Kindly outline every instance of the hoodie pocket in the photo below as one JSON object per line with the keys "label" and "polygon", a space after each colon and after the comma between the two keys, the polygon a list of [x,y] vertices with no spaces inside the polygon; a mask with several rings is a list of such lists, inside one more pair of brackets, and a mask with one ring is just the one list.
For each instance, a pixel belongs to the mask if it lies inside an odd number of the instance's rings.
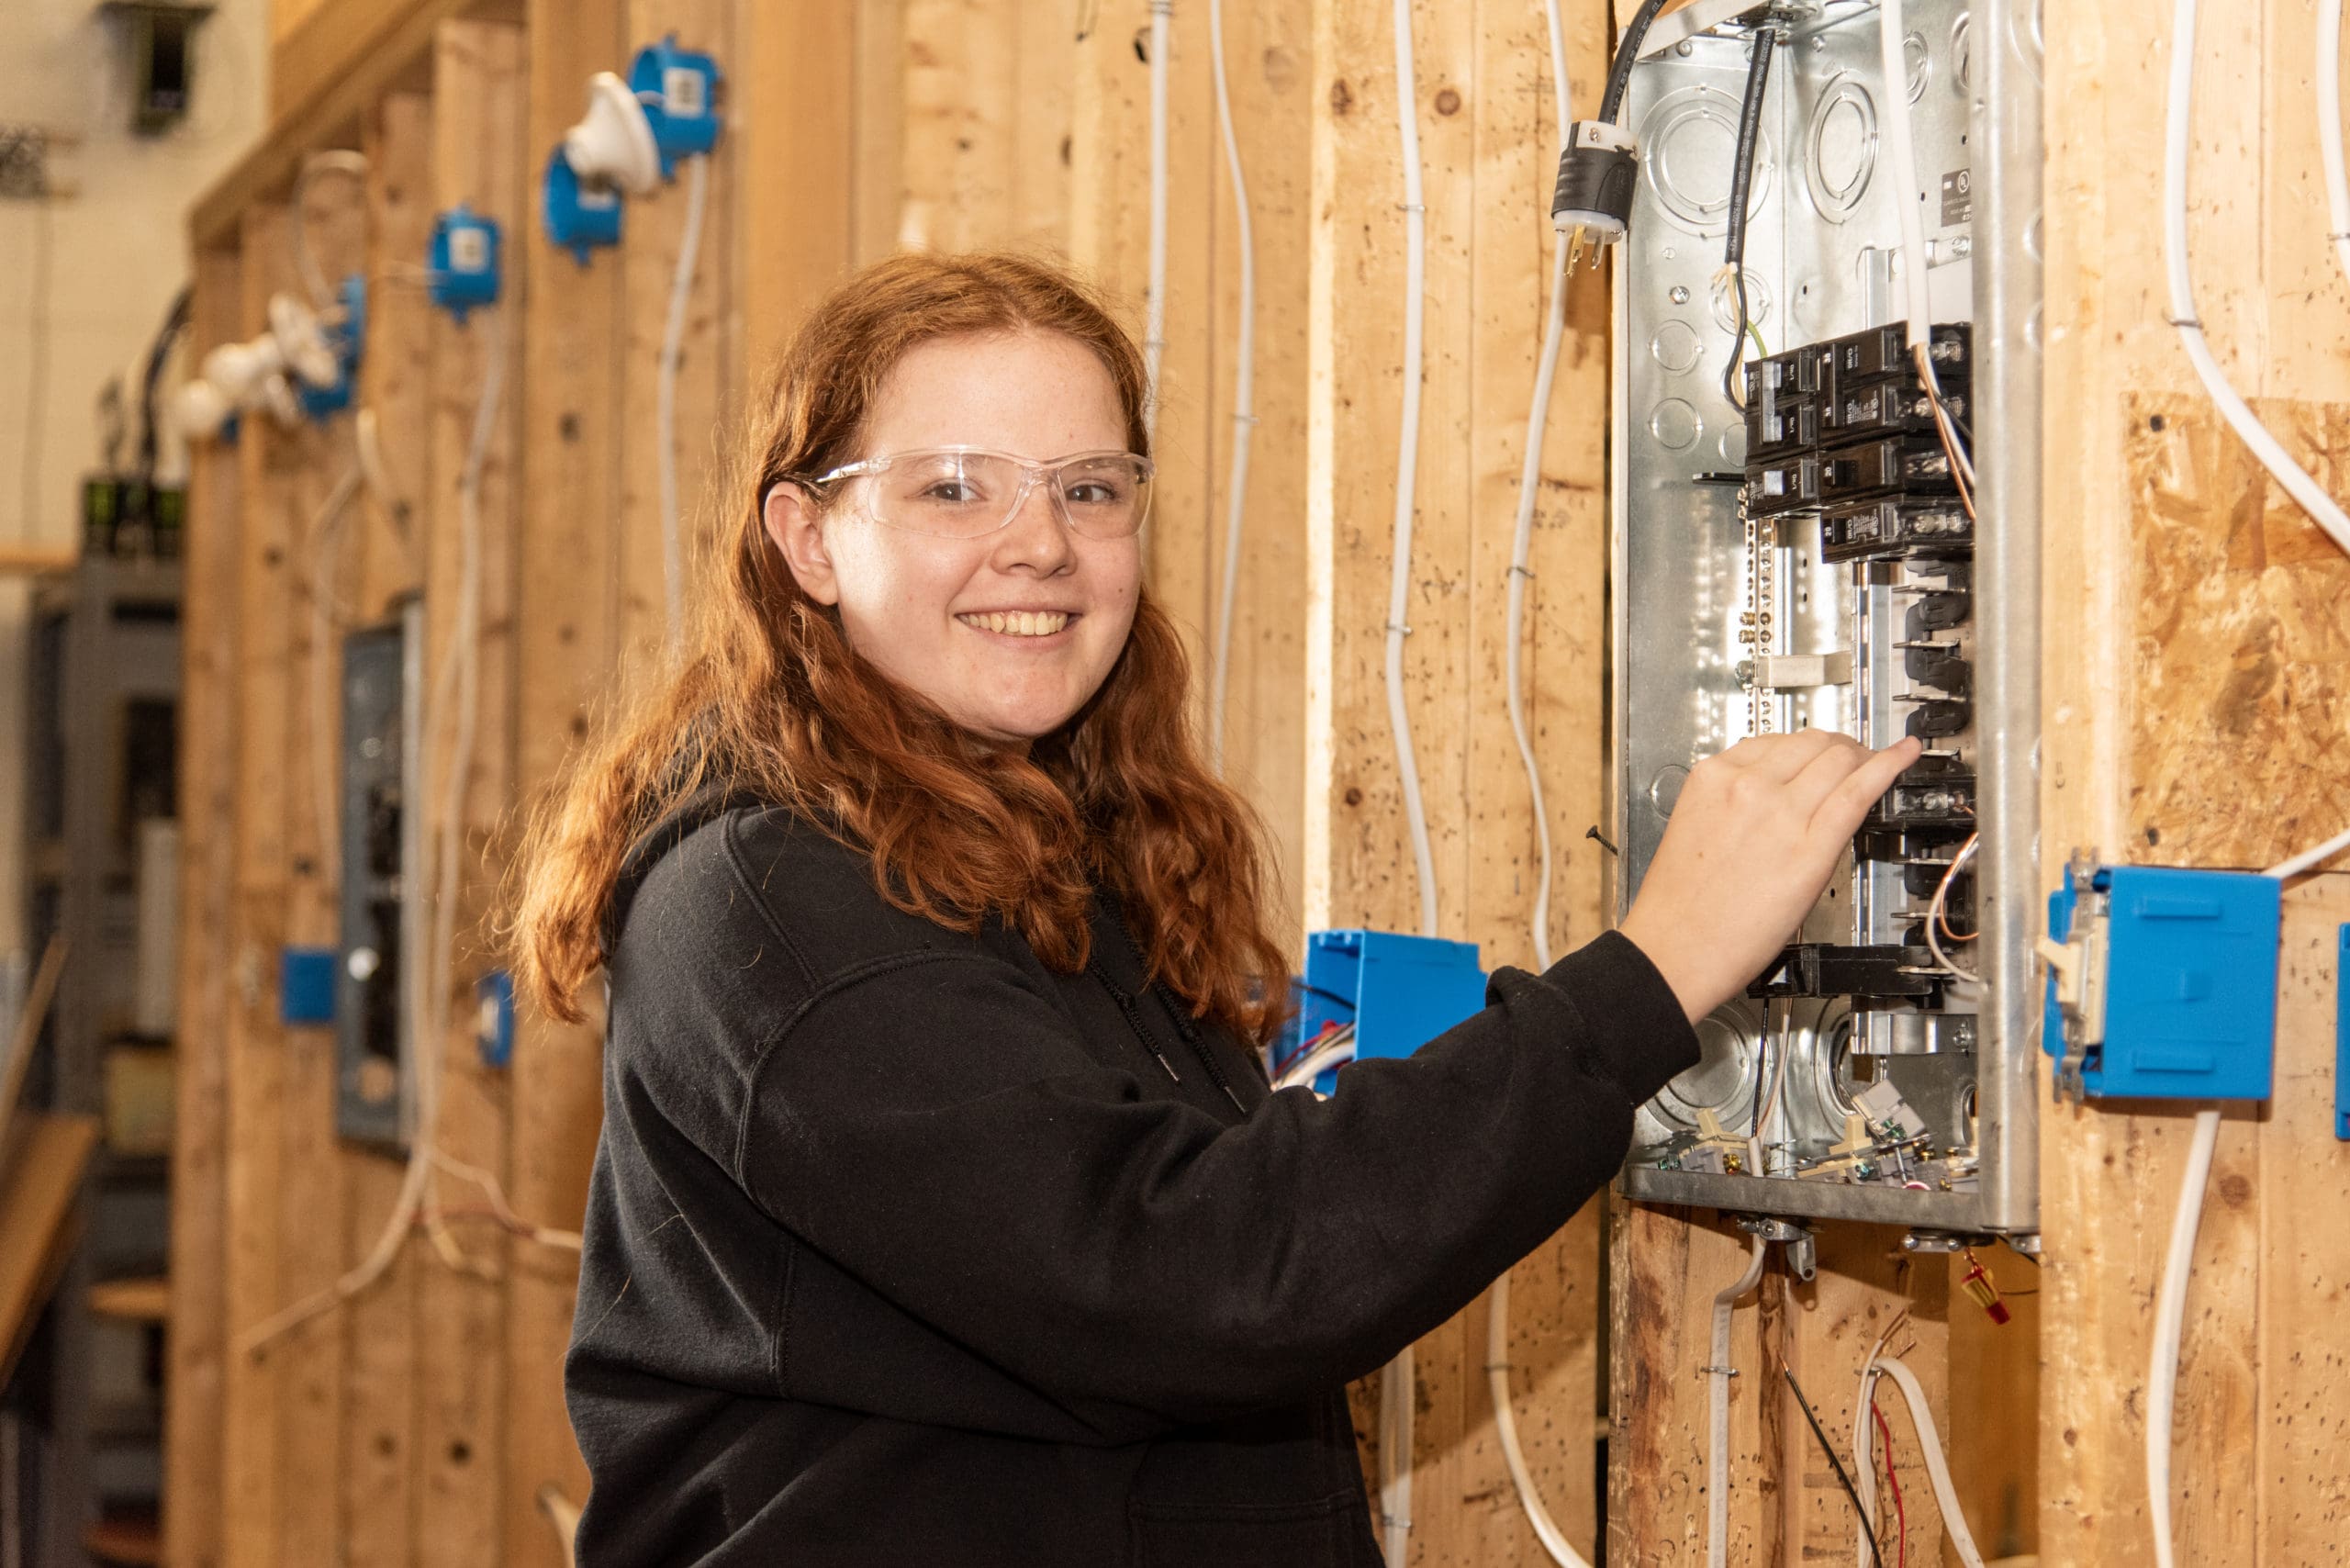
{"label": "hoodie pocket", "polygon": [[1274,1505],[1131,1503],[1130,1518],[1136,1568],[1357,1568],[1378,1561],[1371,1541],[1368,1515],[1361,1492],[1350,1489],[1312,1501]]}

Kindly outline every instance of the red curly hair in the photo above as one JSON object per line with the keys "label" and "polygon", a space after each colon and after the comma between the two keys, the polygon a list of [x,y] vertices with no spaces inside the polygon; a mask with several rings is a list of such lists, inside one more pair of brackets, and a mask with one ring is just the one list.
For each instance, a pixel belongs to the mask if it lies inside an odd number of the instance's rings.
{"label": "red curly hair", "polygon": [[1132,341],[1089,292],[1055,267],[1017,255],[901,255],[859,271],[820,305],[794,338],[745,433],[714,559],[682,650],[655,688],[621,712],[537,809],[518,867],[513,965],[520,988],[551,1016],[581,1022],[581,998],[601,966],[615,884],[632,844],[687,796],[711,780],[790,809],[870,857],[877,890],[897,908],[968,932],[992,913],[1018,930],[1049,969],[1074,973],[1088,961],[1090,889],[1099,885],[1117,900],[1152,971],[1202,1015],[1261,1043],[1280,1020],[1286,962],[1265,927],[1262,831],[1248,806],[1203,765],[1190,719],[1188,662],[1170,622],[1144,592],[1126,644],[1101,689],[1068,723],[1019,756],[978,742],[853,651],[833,611],[806,597],[762,525],[761,500],[770,485],[851,463],[881,381],[907,351],[926,340],[1024,330],[1061,333],[1091,348],[1109,371],[1125,410],[1131,450],[1147,454],[1144,364]]}

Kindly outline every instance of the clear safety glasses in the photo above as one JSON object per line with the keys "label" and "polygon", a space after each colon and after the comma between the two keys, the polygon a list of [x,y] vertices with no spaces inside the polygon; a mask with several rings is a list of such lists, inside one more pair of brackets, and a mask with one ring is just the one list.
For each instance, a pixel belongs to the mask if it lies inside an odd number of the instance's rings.
{"label": "clear safety glasses", "polygon": [[820,485],[858,476],[867,479],[867,510],[877,521],[907,531],[941,537],[969,538],[989,534],[1009,524],[1035,486],[1045,486],[1060,521],[1078,534],[1097,539],[1130,538],[1141,529],[1148,512],[1154,465],[1147,458],[1121,451],[1079,454],[1048,463],[1033,463],[1006,454],[960,447],[908,451],[877,456],[835,468],[814,481]]}

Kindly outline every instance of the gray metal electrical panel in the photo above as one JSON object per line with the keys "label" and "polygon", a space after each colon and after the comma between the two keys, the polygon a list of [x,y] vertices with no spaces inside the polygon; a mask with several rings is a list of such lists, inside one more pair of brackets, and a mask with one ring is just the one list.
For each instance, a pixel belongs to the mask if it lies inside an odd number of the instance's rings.
{"label": "gray metal electrical panel", "polygon": [[346,1137],[396,1149],[405,1145],[412,1118],[412,966],[422,947],[414,938],[412,878],[417,866],[422,629],[420,602],[411,600],[397,619],[350,633],[343,644],[341,791],[340,837],[342,869],[336,1009],[338,1133]]}
{"label": "gray metal electrical panel", "polygon": [[[1695,5],[1659,24],[1632,78],[1623,125],[1639,141],[1639,191],[1616,268],[1614,708],[1619,909],[1629,906],[1693,763],[1752,734],[1818,726],[1883,745],[1915,734],[1928,751],[1875,813],[1778,966],[1699,1026],[1704,1059],[1640,1110],[1623,1185],[1631,1197],[1771,1215],[1864,1218],[1964,1236],[2036,1229],[2031,1167],[2002,1167],[2032,1116],[2028,1038],[2015,1038],[2016,999],[1961,977],[1987,946],[1979,868],[2031,829],[1983,778],[2024,766],[2034,716],[1985,704],[1984,627],[2010,624],[2016,584],[1984,570],[1958,456],[2012,464],[2016,412],[1982,368],[1976,308],[1986,265],[2007,265],[1977,244],[1985,99],[1978,21],[1964,0],[1911,0],[1904,16],[1903,81],[1888,83],[1880,63],[1881,12],[1862,0],[1764,6]],[[1922,209],[1938,395],[1954,432],[1945,437],[1906,342],[1900,191],[1884,131],[1891,93],[1908,105]],[[1734,405],[1724,384],[1740,321],[1724,252],[1741,109],[1756,34],[1775,43],[1751,165],[1744,262],[1749,322]]]}

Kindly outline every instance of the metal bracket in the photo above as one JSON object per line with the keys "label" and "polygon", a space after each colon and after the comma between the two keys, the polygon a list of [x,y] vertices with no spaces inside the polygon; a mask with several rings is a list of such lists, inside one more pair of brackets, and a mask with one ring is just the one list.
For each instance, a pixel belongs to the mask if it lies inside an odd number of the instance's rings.
{"label": "metal bracket", "polygon": [[1807,1226],[1798,1222],[1768,1215],[1733,1215],[1733,1222],[1739,1228],[1768,1241],[1780,1243],[1789,1270],[1798,1280],[1807,1282],[1814,1279],[1817,1270],[1817,1248],[1815,1233]]}
{"label": "metal bracket", "polygon": [[1902,1242],[1903,1251],[1914,1254],[1955,1254],[1973,1247],[1989,1247],[2001,1238],[1987,1233],[1972,1233],[1921,1229],[1913,1229],[1905,1234]]}

